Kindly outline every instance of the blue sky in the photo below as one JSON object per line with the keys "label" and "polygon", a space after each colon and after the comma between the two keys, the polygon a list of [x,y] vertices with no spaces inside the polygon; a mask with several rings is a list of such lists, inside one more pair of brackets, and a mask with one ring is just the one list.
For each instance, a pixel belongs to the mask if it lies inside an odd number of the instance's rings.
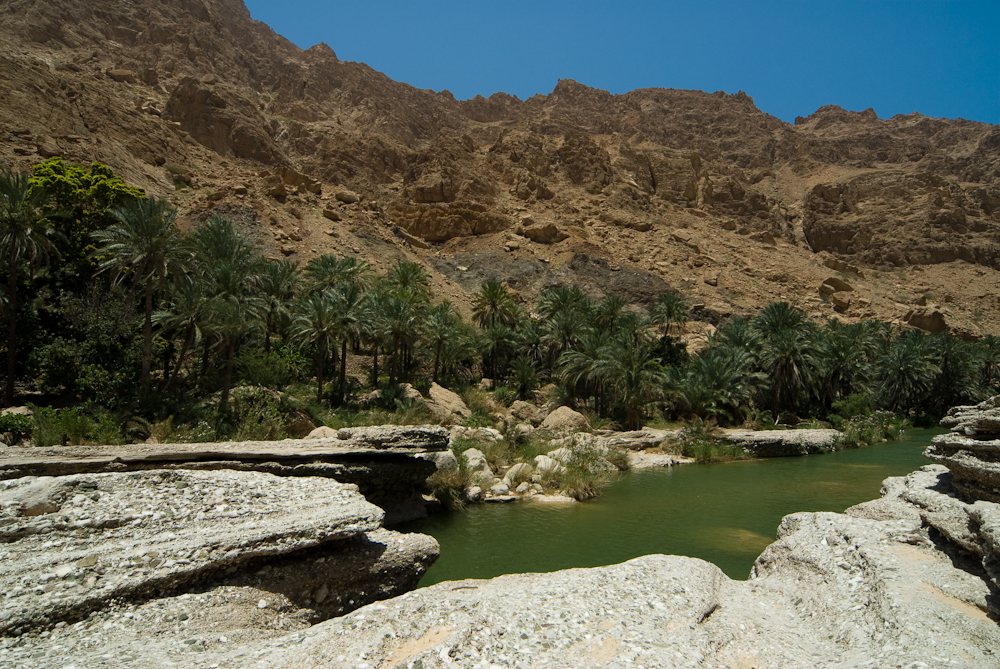
{"label": "blue sky", "polygon": [[855,111],[873,107],[881,118],[918,111],[924,115],[1000,123],[1000,2],[948,0],[841,1],[813,0],[772,2],[693,0],[678,2],[425,0],[354,2],[334,0],[245,0],[251,15],[304,49],[322,40],[343,60],[363,62],[395,79],[423,89],[448,90],[461,99],[503,91],[525,99],[537,93],[549,94],[561,77],[618,94],[646,86],[749,93],[759,108],[786,121],[808,115],[824,104],[836,104]]}

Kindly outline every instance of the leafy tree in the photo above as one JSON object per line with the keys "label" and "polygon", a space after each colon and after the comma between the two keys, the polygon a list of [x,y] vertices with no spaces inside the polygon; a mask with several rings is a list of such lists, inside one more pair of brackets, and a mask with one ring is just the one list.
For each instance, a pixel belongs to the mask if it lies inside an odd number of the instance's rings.
{"label": "leafy tree", "polygon": [[171,273],[183,271],[183,264],[179,251],[180,234],[175,224],[176,210],[165,200],[151,196],[146,199],[132,199],[111,212],[116,221],[111,227],[93,232],[93,237],[101,246],[100,253],[108,257],[100,264],[100,271],[113,270],[115,284],[131,273],[134,283],[143,285],[144,301],[144,315],[142,370],[140,380],[142,395],[146,395],[149,387],[152,353],[152,319],[154,295],[157,289],[163,287]]}
{"label": "leafy tree", "polygon": [[113,226],[117,221],[112,212],[133,200],[147,198],[142,188],[130,186],[105,165],[95,162],[89,167],[65,163],[61,157],[53,157],[34,167],[31,179],[33,189],[41,190],[49,196],[43,211],[49,222],[61,235],[58,245],[60,261],[53,269],[55,292],[66,290],[77,292],[82,290],[96,269],[99,258],[95,259],[92,233]]}
{"label": "leafy tree", "polygon": [[919,406],[933,387],[934,380],[941,370],[934,362],[934,353],[925,335],[916,329],[904,333],[893,341],[886,355],[879,360],[877,367],[877,393],[880,405],[894,411],[905,411]]}
{"label": "leafy tree", "polygon": [[336,306],[330,292],[324,291],[311,294],[299,300],[294,307],[295,318],[292,324],[292,336],[301,343],[314,345],[316,350],[317,382],[317,404],[322,402],[324,379],[324,367],[326,359],[329,355],[331,343],[335,340],[340,326]]}
{"label": "leafy tree", "polygon": [[270,261],[265,264],[259,278],[260,282],[261,305],[265,330],[264,337],[264,354],[270,353],[271,338],[276,322],[290,318],[289,304],[296,294],[301,282],[301,274],[298,263],[284,259],[274,261]]}
{"label": "leafy tree", "polygon": [[479,291],[475,294],[473,304],[473,322],[481,328],[486,329],[495,325],[500,325],[515,330],[520,316],[520,310],[516,299],[500,281],[489,281],[483,283]]}
{"label": "leafy tree", "polygon": [[449,301],[445,300],[441,304],[437,305],[429,311],[420,328],[421,337],[434,352],[432,379],[435,383],[439,381],[439,372],[442,354],[450,341],[460,336],[459,330],[462,324],[461,317]]}
{"label": "leafy tree", "polygon": [[616,338],[603,349],[601,357],[595,362],[593,373],[600,381],[614,392],[626,414],[624,426],[627,430],[639,429],[642,425],[642,415],[644,407],[658,400],[667,381],[666,371],[659,363],[648,343],[644,341],[637,341],[630,337]]}
{"label": "leafy tree", "polygon": [[5,406],[13,404],[17,363],[18,279],[19,269],[23,262],[33,267],[47,260],[53,249],[51,238],[52,229],[42,220],[41,209],[46,202],[46,194],[40,189],[32,188],[27,173],[14,173],[3,169],[0,173],[0,252],[7,277],[6,315],[8,320],[7,347],[7,372],[3,398]]}

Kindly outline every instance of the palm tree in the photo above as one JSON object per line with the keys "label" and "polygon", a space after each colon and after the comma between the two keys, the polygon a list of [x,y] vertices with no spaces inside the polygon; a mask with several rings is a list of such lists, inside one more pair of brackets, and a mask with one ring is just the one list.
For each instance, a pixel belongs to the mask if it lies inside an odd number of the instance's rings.
{"label": "palm tree", "polygon": [[385,281],[389,287],[395,291],[408,291],[409,295],[420,305],[426,304],[430,299],[431,292],[429,278],[423,267],[416,263],[399,260],[386,274]]}
{"label": "palm tree", "polygon": [[986,394],[995,394],[1000,388],[1000,336],[988,335],[976,343],[980,364],[980,379]]}
{"label": "palm tree", "polygon": [[285,259],[265,263],[260,278],[260,291],[262,300],[261,304],[265,329],[264,336],[264,354],[269,353],[270,349],[271,338],[276,322],[290,317],[289,305],[301,282],[301,275],[298,262],[293,262]]}
{"label": "palm tree", "polygon": [[8,274],[6,314],[8,318],[7,369],[3,398],[4,406],[13,405],[17,355],[16,351],[18,296],[18,270],[21,263],[26,261],[32,266],[47,259],[54,246],[48,238],[52,232],[51,227],[44,223],[40,212],[47,200],[45,193],[40,189],[33,189],[27,172],[14,173],[5,169],[0,172],[0,252]]}
{"label": "palm tree", "polygon": [[565,308],[552,316],[545,325],[545,329],[542,338],[542,343],[546,345],[548,352],[548,368],[551,373],[556,360],[566,351],[576,347],[583,333],[586,329],[586,322],[581,312],[570,308]]}
{"label": "palm tree", "polygon": [[187,353],[192,346],[197,346],[202,340],[206,316],[205,312],[208,299],[202,282],[190,274],[183,274],[175,278],[169,300],[152,317],[153,324],[169,330],[175,330],[184,332],[182,345],[172,376],[167,380],[166,387],[173,386]]}
{"label": "palm tree", "polygon": [[607,295],[596,306],[594,313],[594,326],[605,331],[614,336],[618,328],[619,322],[628,303],[626,299],[619,295]]}
{"label": "palm tree", "polygon": [[754,360],[747,350],[725,346],[718,346],[705,350],[682,371],[677,368],[671,370],[671,394],[675,402],[684,413],[704,419],[724,417],[732,421],[738,418],[741,409],[748,406],[756,390],[767,379],[763,373],[753,371]]}
{"label": "palm tree", "polygon": [[766,306],[750,323],[760,336],[760,347],[758,358],[762,369],[770,379],[770,404],[775,417],[782,410],[792,410],[797,407],[804,393],[814,391],[819,363],[814,338],[816,327],[806,314],[785,302],[777,302]]}
{"label": "palm tree", "polygon": [[672,327],[676,325],[683,325],[688,318],[689,308],[679,294],[668,291],[660,296],[650,311],[650,321],[661,328],[661,339],[669,335]]}
{"label": "palm tree", "polygon": [[660,365],[651,348],[646,342],[634,340],[631,336],[613,340],[610,345],[604,348],[600,359],[595,362],[593,374],[615,392],[626,413],[624,429],[633,430],[641,428],[643,408],[661,398],[667,379],[666,370]]}
{"label": "palm tree", "polygon": [[220,411],[224,413],[228,410],[228,400],[232,382],[233,364],[242,339],[257,332],[259,324],[259,316],[264,310],[264,304],[259,292],[264,265],[264,259],[252,241],[235,227],[231,220],[221,216],[212,216],[201,226],[192,231],[186,240],[186,245],[193,259],[193,263],[209,297],[206,307],[206,331],[221,348],[225,362]]}
{"label": "palm tree", "polygon": [[340,258],[330,254],[324,254],[309,261],[304,269],[310,284],[310,290],[317,291],[337,288],[346,283],[367,287],[371,277],[371,270],[367,262],[359,260],[353,256],[347,256]]}
{"label": "palm tree", "polygon": [[458,330],[462,323],[461,317],[450,302],[446,300],[430,310],[420,327],[421,338],[434,350],[434,358],[432,378],[433,382],[438,382],[440,365],[442,353],[450,340],[458,336]]}
{"label": "palm tree", "polygon": [[337,337],[341,342],[339,388],[335,402],[338,406],[343,403],[346,392],[346,366],[348,349],[349,345],[358,341],[361,336],[361,329],[359,325],[359,318],[363,309],[363,294],[359,285],[355,283],[347,283],[332,293],[336,313],[337,329]]}
{"label": "palm tree", "polygon": [[515,330],[521,313],[516,300],[504,284],[498,281],[487,281],[481,285],[480,290],[475,294],[473,304],[473,322],[484,330],[494,325],[501,325]]}
{"label": "palm tree", "polygon": [[974,403],[980,400],[981,389],[978,360],[973,346],[947,332],[942,332],[931,337],[931,347],[934,354],[934,361],[940,370],[933,382],[934,393],[930,396],[929,408],[937,414],[942,416],[952,406]]}
{"label": "palm tree", "polygon": [[115,274],[114,283],[118,283],[131,272],[134,282],[143,284],[145,313],[143,340],[141,391],[145,397],[149,387],[152,352],[152,319],[154,294],[158,287],[164,286],[169,276],[183,272],[184,264],[179,252],[180,234],[175,224],[176,211],[167,200],[151,196],[145,199],[133,199],[110,212],[117,222],[106,229],[95,231],[92,235],[101,246],[97,254],[107,256],[100,264],[98,271],[113,270]]}
{"label": "palm tree", "polygon": [[329,292],[312,293],[298,301],[294,308],[295,318],[292,324],[292,336],[303,344],[313,344],[316,348],[317,378],[317,404],[322,402],[325,360],[329,355],[331,342],[335,340],[339,330],[337,308]]}
{"label": "palm tree", "polygon": [[877,386],[880,405],[894,411],[903,411],[913,409],[920,405],[933,386],[934,379],[942,370],[934,363],[934,355],[925,336],[918,330],[911,330],[902,334],[892,343],[887,354],[880,359],[877,368],[878,381]]}
{"label": "palm tree", "polygon": [[593,304],[579,286],[574,285],[570,287],[559,286],[545,290],[539,296],[536,302],[536,309],[542,321],[549,320],[561,311],[568,310],[576,311],[588,319],[593,308]]}

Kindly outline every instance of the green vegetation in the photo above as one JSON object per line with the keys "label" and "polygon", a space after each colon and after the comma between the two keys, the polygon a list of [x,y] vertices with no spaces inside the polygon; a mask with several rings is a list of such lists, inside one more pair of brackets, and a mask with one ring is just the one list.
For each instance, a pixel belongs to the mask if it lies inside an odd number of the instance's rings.
{"label": "green vegetation", "polygon": [[[32,439],[39,444],[148,439],[279,438],[304,419],[333,426],[429,421],[428,411],[405,395],[405,382],[424,391],[435,381],[462,394],[472,413],[467,426],[496,426],[496,414],[519,400],[565,404],[585,414],[594,428],[701,422],[766,428],[810,418],[844,428],[852,444],[888,437],[899,426],[884,424],[883,415],[916,422],[941,415],[949,406],[976,402],[1000,389],[1000,340],[992,336],[971,344],[949,335],[898,330],[879,322],[817,324],[789,303],[776,302],[755,315],[726,321],[697,355],[689,355],[679,336],[689,315],[685,302],[668,292],[642,310],[613,294],[594,301],[577,286],[556,286],[528,304],[499,281],[487,281],[474,296],[472,322],[466,322],[452,303],[436,300],[424,268],[403,260],[381,275],[357,258],[323,255],[305,264],[269,260],[231,220],[212,216],[182,235],[171,205],[126,184],[103,165],[72,166],[55,157],[28,174],[0,173],[0,277],[5,331],[4,404],[14,404],[17,387],[40,394],[39,403],[70,407],[39,411],[32,422]],[[728,457],[709,437],[691,433],[681,449],[705,461]],[[531,441],[511,440],[511,453],[490,454],[499,463],[537,451]],[[484,376],[492,381],[493,393],[475,387]],[[24,429],[4,428],[25,438]]]}

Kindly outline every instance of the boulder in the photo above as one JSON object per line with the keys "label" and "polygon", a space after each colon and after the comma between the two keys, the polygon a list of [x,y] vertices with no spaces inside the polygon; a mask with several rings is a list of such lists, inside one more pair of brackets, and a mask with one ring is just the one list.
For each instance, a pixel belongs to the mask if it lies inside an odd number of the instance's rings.
{"label": "boulder", "polygon": [[292,438],[308,438],[316,428],[313,422],[305,415],[300,414],[285,425],[285,430]]}
{"label": "boulder", "polygon": [[349,204],[358,203],[361,199],[359,195],[351,191],[344,189],[342,189],[335,192],[334,197],[339,201]]}
{"label": "boulder", "polygon": [[137,82],[132,71],[128,69],[107,69],[107,75],[113,80],[120,83],[128,83],[133,84]]}
{"label": "boulder", "polygon": [[539,408],[532,404],[521,400],[517,400],[510,406],[510,414],[519,420],[528,422],[537,427],[544,420],[544,416]]}
{"label": "boulder", "polygon": [[833,276],[826,279],[823,283],[823,285],[833,288],[833,292],[846,291],[853,291],[853,287],[848,283],[838,277]]}
{"label": "boulder", "polygon": [[[0,577],[8,596],[0,614],[0,632],[29,628],[47,621],[77,618],[118,600],[178,589],[214,570],[220,573],[258,558],[275,557],[376,531],[381,525],[385,512],[361,497],[356,486],[316,477],[280,477],[257,472],[149,470],[124,474],[113,473],[13,479],[0,483],[0,501],[8,522],[0,528],[3,544],[33,558],[13,561]],[[49,587],[51,573],[61,580],[56,588]],[[65,544],[77,548],[69,554],[62,549]],[[76,537],[86,532],[86,541]]]}
{"label": "boulder", "polygon": [[520,231],[520,234],[534,242],[542,244],[553,244],[564,240],[568,238],[569,234],[561,230],[554,223],[547,223],[545,224],[537,224],[523,227]]}
{"label": "boulder", "polygon": [[944,313],[935,307],[921,307],[909,311],[903,318],[904,322],[912,326],[933,334],[943,332],[948,330],[948,325]]}
{"label": "boulder", "polygon": [[479,502],[482,498],[482,489],[478,486],[472,486],[467,488],[465,492],[465,500],[472,503]]}
{"label": "boulder", "polygon": [[426,403],[436,421],[440,423],[459,423],[472,416],[472,413],[459,395],[433,382],[428,393],[430,400]]}
{"label": "boulder", "polygon": [[510,494],[509,486],[506,483],[502,482],[501,483],[497,483],[492,486],[489,491],[490,495],[495,496],[506,496]]}
{"label": "boulder", "polygon": [[535,464],[535,470],[538,475],[544,475],[551,472],[558,473],[564,471],[565,467],[558,461],[546,455],[539,455],[534,458]]}
{"label": "boulder", "polygon": [[805,455],[835,450],[839,440],[843,435],[839,431],[830,429],[791,429],[789,430],[769,430],[761,431],[731,430],[721,434],[720,438],[742,447],[757,457],[780,457]]}
{"label": "boulder", "polygon": [[851,298],[840,295],[836,293],[830,296],[830,302],[838,312],[842,313],[848,310],[851,304]]}
{"label": "boulder", "polygon": [[340,214],[335,210],[328,207],[322,211],[323,217],[331,221],[336,222],[341,220]]}
{"label": "boulder", "polygon": [[477,472],[488,475],[492,479],[493,473],[483,453],[479,449],[473,448],[465,450],[462,454],[466,462],[467,467],[470,471]]}
{"label": "boulder", "polygon": [[591,427],[585,416],[565,406],[558,408],[546,417],[541,424],[541,428],[555,432],[564,431],[578,431],[587,430]]}
{"label": "boulder", "polygon": [[326,426],[321,426],[314,429],[307,435],[306,439],[333,439],[338,438],[338,431]]}
{"label": "boulder", "polygon": [[931,446],[924,452],[926,457],[948,468],[952,476],[952,483],[963,499],[969,502],[983,500],[1000,504],[1000,396],[996,396],[974,406],[961,406],[953,408],[942,421],[942,425],[952,428],[949,433],[934,437]]}
{"label": "boulder", "polygon": [[443,451],[430,452],[413,455],[415,457],[433,462],[438,470],[453,470],[458,468],[459,464],[456,456],[450,449]]}
{"label": "boulder", "polygon": [[513,481],[529,479],[533,471],[531,465],[524,463],[517,463],[510,468],[506,473],[503,480],[506,485],[511,486]]}

